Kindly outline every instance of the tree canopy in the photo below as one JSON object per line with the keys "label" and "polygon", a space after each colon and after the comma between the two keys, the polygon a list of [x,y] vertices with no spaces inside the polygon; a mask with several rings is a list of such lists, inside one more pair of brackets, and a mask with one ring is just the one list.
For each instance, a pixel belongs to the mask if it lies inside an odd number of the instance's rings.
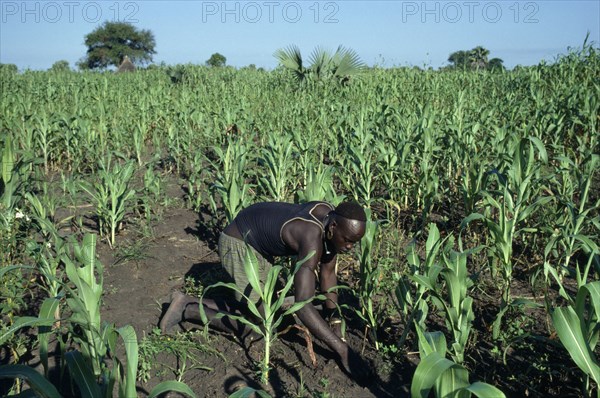
{"label": "tree canopy", "polygon": [[155,41],[153,33],[149,30],[139,30],[129,23],[123,22],[111,22],[107,21],[87,35],[85,37],[85,44],[88,48],[86,57],[79,63],[79,67],[83,69],[102,69],[112,65],[118,67],[126,55],[133,63],[144,64],[152,62],[152,55],[156,53],[155,49]]}
{"label": "tree canopy", "polygon": [[219,53],[215,53],[211,55],[211,56],[206,62],[207,67],[208,66],[215,67],[222,67],[226,65],[226,57]]}
{"label": "tree canopy", "polygon": [[65,71],[69,71],[70,69],[69,62],[65,60],[59,60],[54,63],[50,69],[52,71],[58,72]]}
{"label": "tree canopy", "polygon": [[450,68],[468,70],[493,70],[504,69],[503,60],[499,58],[495,58],[489,59],[490,51],[482,46],[478,46],[468,51],[462,50],[451,53],[447,61],[451,63]]}

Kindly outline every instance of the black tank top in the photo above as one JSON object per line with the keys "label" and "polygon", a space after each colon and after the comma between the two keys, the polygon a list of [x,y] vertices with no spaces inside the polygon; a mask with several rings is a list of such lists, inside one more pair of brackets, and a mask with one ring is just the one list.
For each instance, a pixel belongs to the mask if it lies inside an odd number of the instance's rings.
{"label": "black tank top", "polygon": [[246,241],[262,255],[272,262],[273,256],[288,256],[297,254],[285,244],[282,238],[282,231],[284,226],[288,223],[295,220],[301,220],[318,225],[323,232],[324,227],[320,219],[314,216],[314,210],[321,206],[325,206],[328,212],[334,210],[333,206],[325,202],[314,201],[304,204],[294,204],[278,202],[267,202],[254,204],[243,210],[238,214],[234,221],[239,231]]}

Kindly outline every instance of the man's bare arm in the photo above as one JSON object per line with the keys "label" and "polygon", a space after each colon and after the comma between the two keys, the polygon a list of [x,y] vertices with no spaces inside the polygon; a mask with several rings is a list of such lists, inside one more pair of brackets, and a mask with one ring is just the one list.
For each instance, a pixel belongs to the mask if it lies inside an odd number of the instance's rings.
{"label": "man's bare arm", "polygon": [[325,308],[330,312],[336,309],[338,300],[338,296],[337,291],[333,291],[327,292],[333,287],[337,286],[336,261],[337,256],[334,256],[330,262],[326,263],[322,263],[320,266],[320,288],[327,298],[325,304]]}
{"label": "man's bare arm", "polygon": [[[344,360],[347,356],[347,346],[336,334],[332,332],[329,326],[314,307],[310,304],[305,306],[297,312],[298,317],[314,336],[325,343],[328,347],[338,354]],[[315,291],[315,273],[308,263],[303,264],[297,272],[294,278],[295,288],[295,301],[297,302],[306,300],[314,297]]]}

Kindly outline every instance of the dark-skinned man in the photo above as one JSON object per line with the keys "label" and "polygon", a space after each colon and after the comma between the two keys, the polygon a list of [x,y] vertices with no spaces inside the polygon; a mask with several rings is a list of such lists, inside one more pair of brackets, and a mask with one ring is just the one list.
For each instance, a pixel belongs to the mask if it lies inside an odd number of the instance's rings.
{"label": "dark-skinned man", "polygon": [[[338,253],[348,253],[364,235],[366,226],[366,216],[363,208],[355,203],[345,202],[335,208],[326,202],[311,202],[304,204],[294,204],[275,202],[256,203],[240,212],[230,225],[225,228],[219,239],[219,254],[224,268],[236,285],[254,301],[258,301],[258,295],[252,291],[244,271],[244,259],[248,244],[258,259],[262,279],[266,276],[275,256],[293,256],[298,260],[306,259],[313,250],[315,254],[303,263],[294,276],[295,301],[300,302],[314,297],[317,270],[319,274],[320,291],[325,293],[324,314],[333,314],[337,303],[337,293],[327,291],[337,285],[336,264]],[[336,353],[343,368],[358,381],[363,381],[368,374],[368,365],[341,339],[339,325],[332,324],[333,330],[313,305],[305,305],[296,314],[309,331]],[[160,322],[161,331],[165,332],[182,321],[201,323],[198,299],[176,292],[167,311]],[[244,307],[241,295],[236,294],[237,302],[220,303],[210,299],[201,300],[211,327],[239,334],[244,333],[244,327],[238,323],[225,317],[218,319],[215,315],[219,312],[248,314]]]}

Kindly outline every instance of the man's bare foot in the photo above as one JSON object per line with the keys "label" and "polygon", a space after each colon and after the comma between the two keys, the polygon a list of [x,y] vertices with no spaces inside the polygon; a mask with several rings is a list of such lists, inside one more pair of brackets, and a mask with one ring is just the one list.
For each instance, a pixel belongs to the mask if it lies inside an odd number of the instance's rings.
{"label": "man's bare foot", "polygon": [[167,310],[161,320],[159,324],[162,333],[166,333],[173,327],[183,321],[183,317],[186,306],[190,303],[196,300],[190,297],[189,297],[178,291],[174,291],[171,297],[171,302]]}

